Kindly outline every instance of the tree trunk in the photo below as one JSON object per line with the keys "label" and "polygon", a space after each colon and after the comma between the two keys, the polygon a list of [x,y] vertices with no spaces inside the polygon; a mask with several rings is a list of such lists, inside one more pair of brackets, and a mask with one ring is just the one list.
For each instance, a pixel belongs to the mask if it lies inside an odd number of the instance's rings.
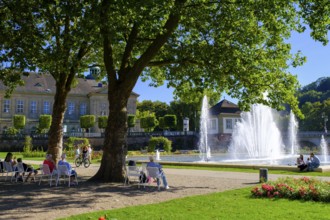
{"label": "tree trunk", "polygon": [[68,92],[63,85],[58,85],[61,83],[56,83],[56,93],[54,99],[52,118],[52,121],[51,126],[49,132],[48,149],[48,153],[53,155],[53,158],[55,161],[57,163],[62,153],[63,141],[63,125],[64,115],[66,108],[66,100]]}
{"label": "tree trunk", "polygon": [[123,182],[124,180],[126,156],[127,152],[127,145],[126,141],[127,131],[127,104],[130,92],[126,91],[117,87],[117,89],[109,90],[108,98],[109,100],[109,108],[108,125],[105,132],[105,138],[103,150],[103,154],[100,168],[96,174],[91,180],[100,180],[108,182]]}

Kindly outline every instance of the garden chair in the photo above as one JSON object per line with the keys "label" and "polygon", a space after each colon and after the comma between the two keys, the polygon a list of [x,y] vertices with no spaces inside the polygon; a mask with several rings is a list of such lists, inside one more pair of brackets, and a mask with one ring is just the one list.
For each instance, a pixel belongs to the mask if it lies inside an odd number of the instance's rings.
{"label": "garden chair", "polygon": [[41,164],[40,167],[41,174],[40,175],[39,185],[40,185],[42,178],[45,177],[49,179],[50,186],[52,186],[52,182],[53,178],[54,176],[54,179],[55,183],[58,177],[57,171],[55,170],[52,171],[54,172],[50,172],[49,166],[46,164]]}
{"label": "garden chair", "polygon": [[[160,190],[160,185],[161,177],[162,177],[158,167],[146,167],[147,171],[147,175],[148,179],[147,183],[149,186],[151,182],[152,183],[154,178],[157,179],[158,179],[159,185],[157,182],[158,186],[158,190]],[[144,186],[146,185],[145,183]]]}
{"label": "garden chair", "polygon": [[140,187],[140,181],[142,177],[141,176],[141,170],[136,166],[127,166],[126,169],[126,174],[125,178],[124,185],[125,186],[127,182],[127,185],[129,185],[130,180],[134,179],[134,178],[138,180],[138,187]]}
{"label": "garden chair", "polygon": [[3,164],[4,168],[4,172],[7,173],[5,180],[6,182],[8,175],[11,175],[11,183],[14,177],[15,179],[16,172],[17,174],[16,166],[12,166],[11,162],[8,162],[4,161]]}
{"label": "garden chair", "polygon": [[[58,170],[58,174],[56,182],[56,187],[60,181],[60,178],[63,178],[65,184],[65,179],[68,178],[68,185],[70,188],[71,182],[71,176],[73,175],[70,171],[66,165],[58,165],[57,172]],[[75,183],[78,185],[77,175],[75,173],[74,175]]]}

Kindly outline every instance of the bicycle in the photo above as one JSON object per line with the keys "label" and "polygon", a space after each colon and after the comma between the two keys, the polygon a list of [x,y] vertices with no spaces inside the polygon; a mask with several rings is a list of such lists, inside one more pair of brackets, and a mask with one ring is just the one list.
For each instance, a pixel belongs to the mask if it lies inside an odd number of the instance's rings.
{"label": "bicycle", "polygon": [[86,155],[84,158],[82,156],[78,156],[80,157],[76,158],[75,163],[76,167],[78,167],[83,164],[85,168],[88,168],[90,165],[90,161]]}

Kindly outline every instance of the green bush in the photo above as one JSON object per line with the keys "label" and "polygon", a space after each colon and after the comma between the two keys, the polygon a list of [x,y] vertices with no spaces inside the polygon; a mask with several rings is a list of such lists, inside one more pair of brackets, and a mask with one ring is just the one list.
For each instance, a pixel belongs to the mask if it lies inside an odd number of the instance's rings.
{"label": "green bush", "polygon": [[67,152],[73,151],[74,150],[74,146],[76,145],[80,146],[84,145],[84,146],[89,144],[89,140],[86,138],[70,137],[69,137],[66,142],[65,144],[67,147]]}
{"label": "green bush", "polygon": [[14,135],[18,134],[18,130],[17,129],[13,127],[9,127],[8,129],[7,127],[5,134],[12,135]]}
{"label": "green bush", "polygon": [[150,138],[148,146],[148,152],[154,152],[156,148],[156,147],[161,146],[164,148],[164,151],[169,152],[171,151],[172,147],[172,142],[168,139],[164,137],[154,137]]}
{"label": "green bush", "polygon": [[42,149],[42,147],[39,149],[35,150],[31,151],[33,150],[27,152],[23,152],[22,154],[24,158],[30,157],[28,158],[35,157],[45,157],[45,153],[46,154]]}

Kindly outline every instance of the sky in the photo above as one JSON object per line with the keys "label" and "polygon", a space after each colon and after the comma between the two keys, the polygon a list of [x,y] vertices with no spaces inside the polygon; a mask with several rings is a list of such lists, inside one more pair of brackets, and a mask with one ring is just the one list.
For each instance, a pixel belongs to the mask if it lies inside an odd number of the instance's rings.
{"label": "sky", "polygon": [[[296,53],[299,49],[303,55],[307,57],[307,62],[302,66],[295,68],[288,69],[290,72],[297,76],[301,86],[304,86],[315,81],[321,77],[330,77],[330,41],[327,46],[323,46],[322,43],[314,41],[309,35],[309,31],[301,34],[297,33],[293,33],[289,41],[291,43],[292,53]],[[173,88],[168,88],[164,85],[156,88],[148,86],[149,82],[143,82],[139,80],[135,87],[133,91],[139,94],[138,101],[149,100],[154,101],[158,100],[169,104],[173,99]],[[230,101],[237,103],[237,100],[233,99],[226,94],[225,98]]]}

